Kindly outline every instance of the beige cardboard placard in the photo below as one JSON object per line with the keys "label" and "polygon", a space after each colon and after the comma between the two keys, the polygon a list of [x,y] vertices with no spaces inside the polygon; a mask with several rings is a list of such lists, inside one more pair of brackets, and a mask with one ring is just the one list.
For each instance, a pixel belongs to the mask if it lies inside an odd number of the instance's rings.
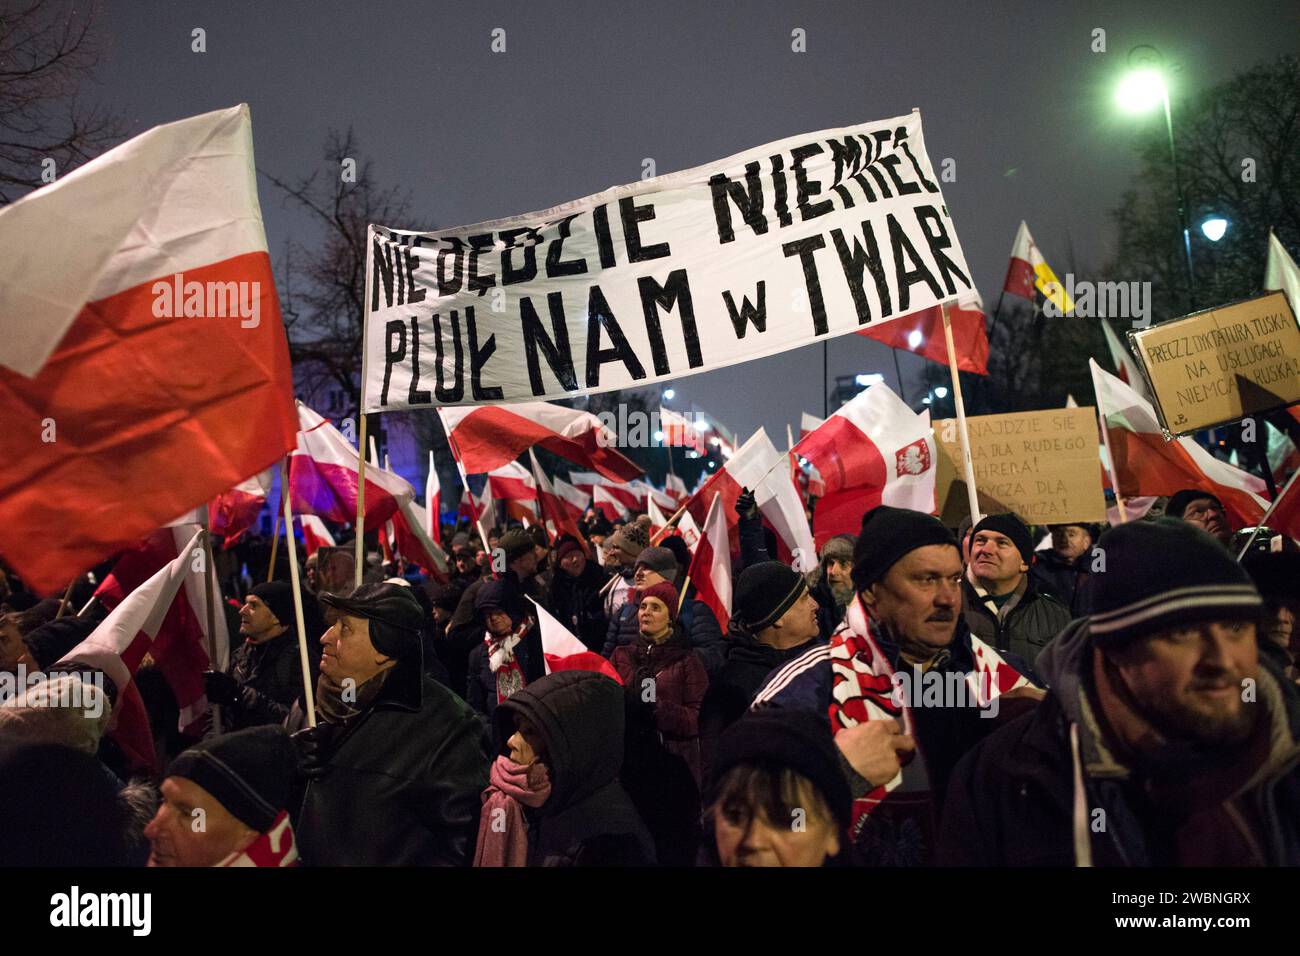
{"label": "beige cardboard placard", "polygon": [[[974,417],[967,418],[973,465],[981,509],[986,513],[1013,511],[1030,524],[1105,521],[1106,512],[1101,480],[1096,409],[1081,407]],[[945,452],[938,471],[936,493],[942,519],[955,524],[968,511],[960,466],[961,455],[955,418],[934,421],[936,438]]]}
{"label": "beige cardboard placard", "polygon": [[1176,319],[1128,335],[1155,399],[1161,424],[1172,437],[1237,421],[1245,416],[1300,402],[1300,330],[1292,306],[1281,291]]}

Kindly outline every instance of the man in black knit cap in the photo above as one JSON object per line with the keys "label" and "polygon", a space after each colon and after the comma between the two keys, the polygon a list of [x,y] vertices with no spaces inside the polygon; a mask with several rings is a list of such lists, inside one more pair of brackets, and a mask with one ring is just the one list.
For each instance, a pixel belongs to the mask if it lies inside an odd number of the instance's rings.
{"label": "man in black knit cap", "polygon": [[969,563],[963,586],[963,615],[972,633],[1001,652],[1011,652],[1031,665],[1039,652],[1073,617],[1068,608],[1055,598],[1039,590],[1035,579],[1027,573],[1035,558],[1032,537],[1028,527],[1013,512],[986,516],[972,528]]}
{"label": "man in black knit cap", "polygon": [[161,786],[162,804],[144,832],[152,847],[147,865],[161,867],[255,866],[278,867],[297,865],[298,855],[287,811],[297,755],[283,727],[263,726],[209,738],[178,755],[168,767]]}
{"label": "man in black knit cap", "polygon": [[1184,489],[1177,492],[1168,499],[1165,510],[1165,517],[1178,519],[1202,529],[1226,547],[1234,534],[1224,508],[1218,497],[1208,492],[1197,489]]}
{"label": "man in black knit cap", "polygon": [[1264,604],[1248,576],[1215,539],[1189,524],[1167,518],[1118,525],[1098,542],[1107,565],[1096,573],[1093,616],[1074,621],[1039,657],[1038,668],[1052,689],[1036,710],[991,735],[960,762],[950,783],[941,839],[940,862],[968,865],[1222,865],[1300,865],[1300,699],[1271,656],[1260,652],[1256,627]]}

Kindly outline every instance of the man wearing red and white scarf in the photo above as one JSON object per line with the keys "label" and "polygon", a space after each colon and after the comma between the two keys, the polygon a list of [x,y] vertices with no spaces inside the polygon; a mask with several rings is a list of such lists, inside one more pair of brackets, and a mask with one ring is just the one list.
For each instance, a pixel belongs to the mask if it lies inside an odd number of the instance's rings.
{"label": "man wearing red and white scarf", "polygon": [[[959,758],[977,741],[1021,708],[1001,706],[1004,699],[1022,698],[1026,707],[1043,694],[1030,686],[1011,689],[1029,668],[1017,661],[1012,664],[970,635],[961,617],[963,568],[956,539],[936,518],[914,511],[881,506],[866,514],[855,549],[852,575],[856,596],[829,644],[819,644],[774,672],[751,705],[809,709],[828,714],[855,798],[851,835],[863,862],[879,865],[918,865],[931,861],[936,827],[948,775]],[[1000,698],[990,708],[990,677],[996,675]],[[852,734],[852,748],[840,741]]]}
{"label": "man wearing red and white scarf", "polygon": [[298,852],[286,808],[298,756],[283,727],[265,725],[207,739],[179,755],[169,766],[161,787],[163,802],[144,832],[151,845],[148,866],[281,867],[298,865]]}

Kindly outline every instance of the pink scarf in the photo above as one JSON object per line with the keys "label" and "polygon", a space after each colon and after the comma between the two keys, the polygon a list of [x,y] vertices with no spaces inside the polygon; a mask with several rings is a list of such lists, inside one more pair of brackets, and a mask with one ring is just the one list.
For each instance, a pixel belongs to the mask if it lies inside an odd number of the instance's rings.
{"label": "pink scarf", "polygon": [[527,858],[527,823],[523,814],[523,806],[535,808],[542,806],[550,796],[551,786],[546,766],[539,761],[522,766],[503,754],[497,758],[490,770],[490,785],[484,792],[474,863],[475,867],[525,866]]}

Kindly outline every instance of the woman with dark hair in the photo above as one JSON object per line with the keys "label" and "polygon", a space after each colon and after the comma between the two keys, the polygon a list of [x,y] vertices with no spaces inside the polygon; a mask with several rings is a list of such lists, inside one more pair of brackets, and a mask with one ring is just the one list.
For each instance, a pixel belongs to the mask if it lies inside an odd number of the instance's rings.
{"label": "woman with dark hair", "polygon": [[731,726],[721,737],[709,787],[704,818],[711,839],[706,840],[706,858],[715,865],[745,867],[812,867],[849,864],[851,845],[847,836],[852,800],[825,717],[811,712],[784,709],[753,712]]}

